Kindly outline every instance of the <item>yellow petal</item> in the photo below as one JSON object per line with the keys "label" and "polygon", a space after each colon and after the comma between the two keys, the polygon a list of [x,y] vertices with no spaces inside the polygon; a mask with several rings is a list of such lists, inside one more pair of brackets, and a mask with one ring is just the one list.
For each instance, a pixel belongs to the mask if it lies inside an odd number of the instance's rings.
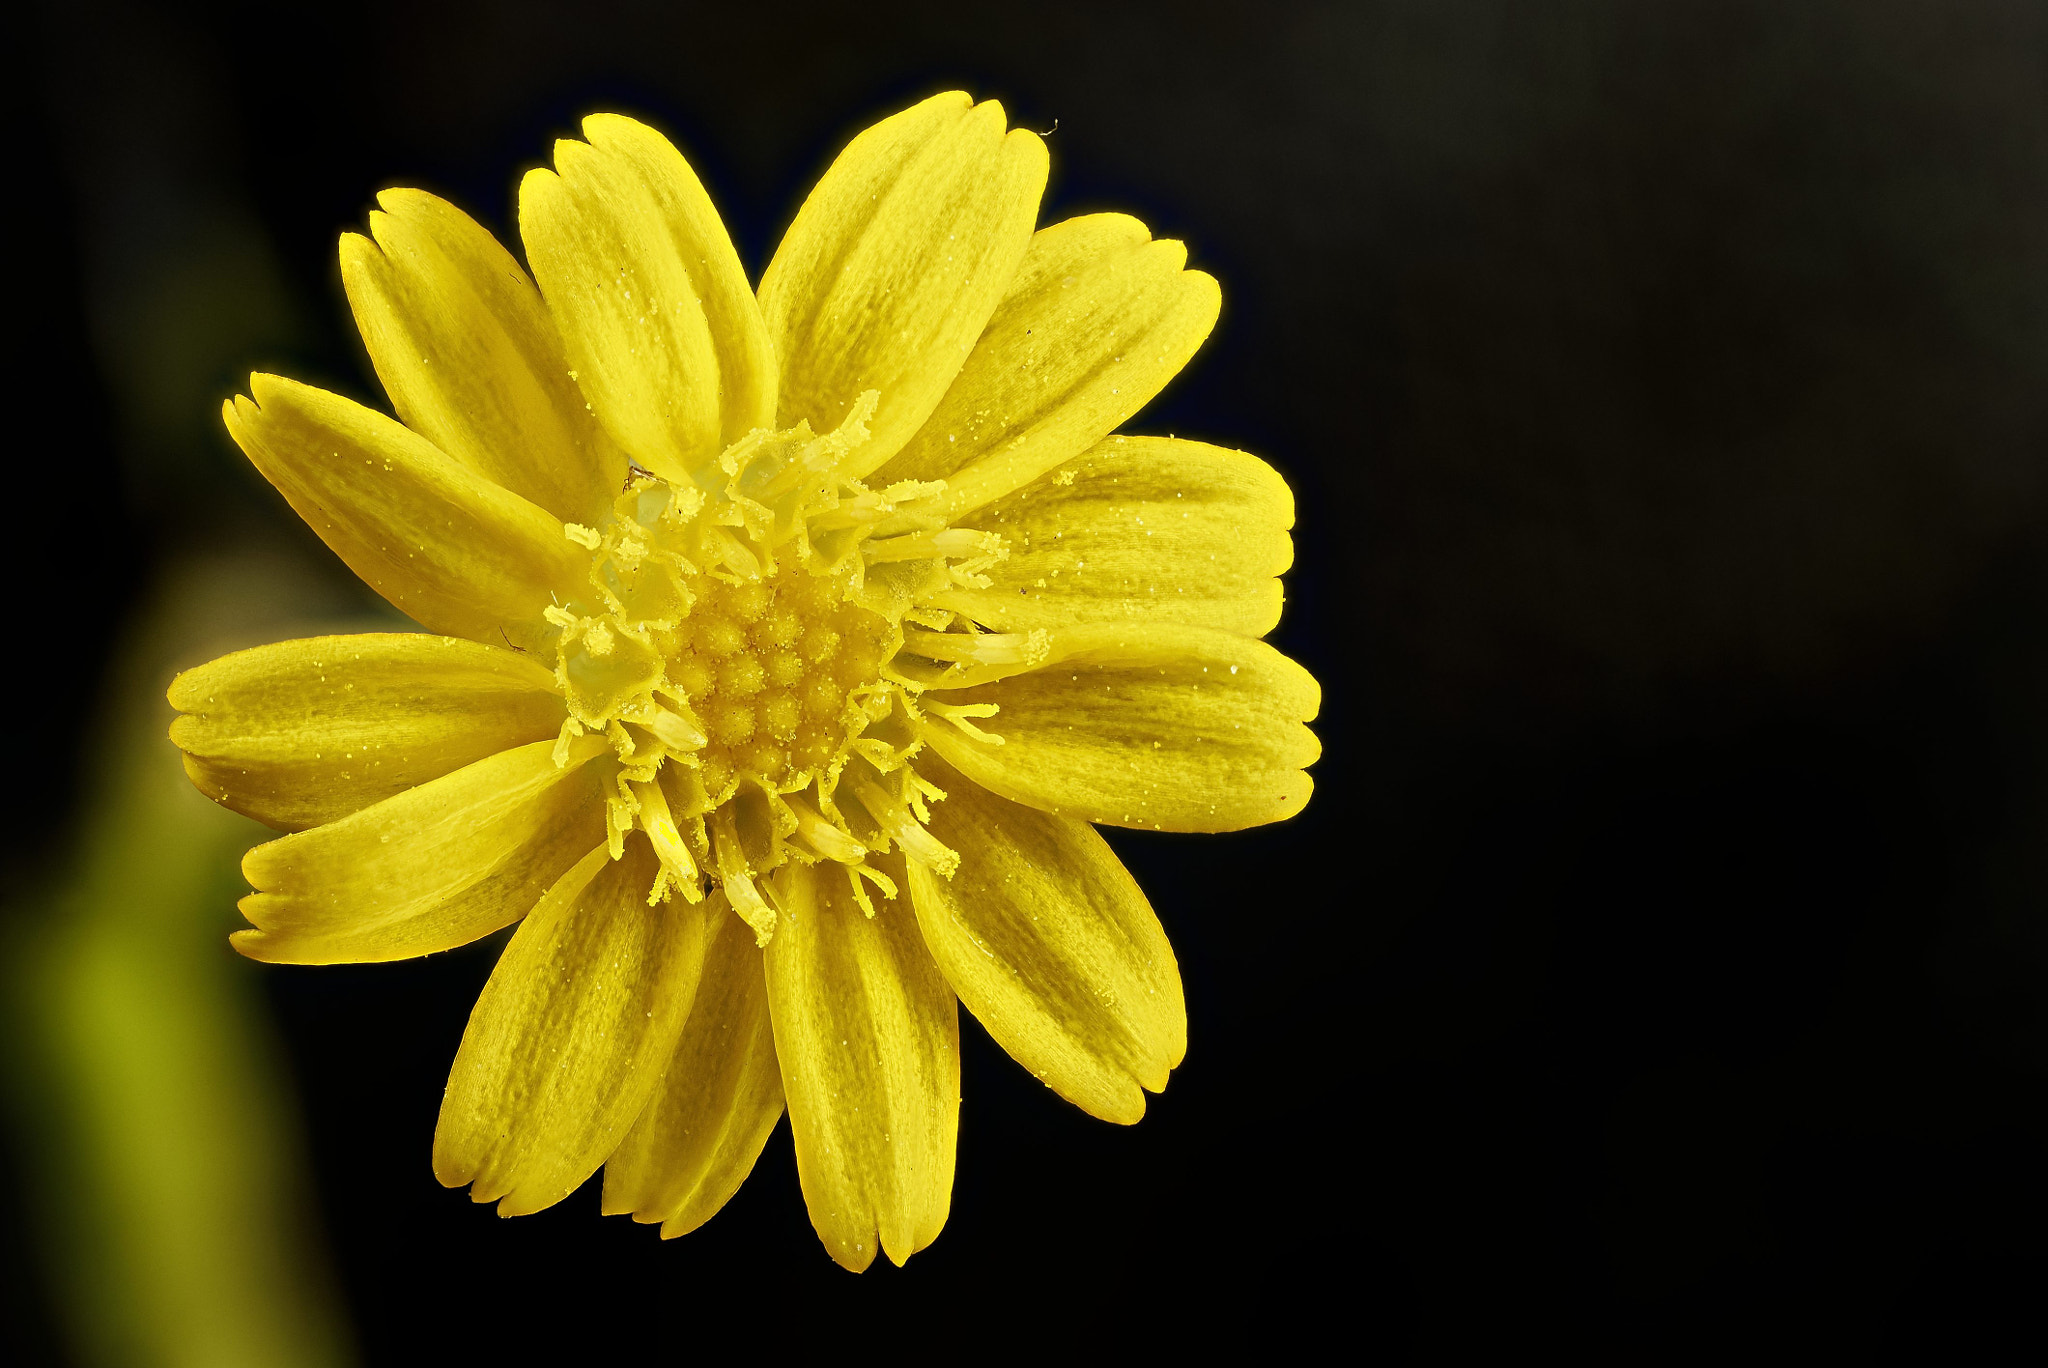
{"label": "yellow petal", "polygon": [[582,764],[609,748],[601,737],[585,736],[572,743],[567,767],[556,767],[551,740],[502,752],[336,821],[256,847],[243,860],[243,872],[255,890],[239,906],[255,929],[234,933],[235,947],[250,958],[279,963],[334,963],[403,959],[464,945],[517,919],[604,834],[602,794]]}
{"label": "yellow petal", "polygon": [[1279,620],[1282,594],[1277,576],[1292,564],[1293,497],[1278,473],[1255,456],[1196,442],[1156,437],[1112,437],[1019,491],[975,512],[961,526],[997,533],[1008,541],[1008,557],[987,569],[988,588],[950,588],[930,601],[1002,631],[1024,631],[1092,621],[1176,621],[1258,637]]}
{"label": "yellow petal", "polygon": [[457,638],[407,634],[366,634],[287,641],[234,653],[179,675],[169,690],[169,701],[182,712],[169,731],[195,784],[218,803],[282,829],[298,830],[332,821],[504,750],[556,736],[567,714],[551,674],[530,656]]}
{"label": "yellow petal", "polygon": [[933,97],[864,131],[840,154],[802,207],[761,282],[760,301],[782,367],[778,427],[807,420],[820,432],[833,430],[866,390],[880,392],[868,443],[857,452],[858,473],[873,470],[894,454],[929,416],[972,349],[1026,251],[1045,181],[1048,158],[1040,138],[1022,129],[1006,133],[1001,105],[953,92]]}
{"label": "yellow petal", "polygon": [[624,460],[587,411],[541,297],[518,263],[489,233],[457,208],[423,190],[391,189],[378,194],[382,211],[370,214],[371,239],[349,232],[339,242],[343,281],[371,359],[401,419],[453,459],[565,520],[593,524],[607,511],[624,475]]}
{"label": "yellow petal", "polygon": [[783,1093],[768,1013],[761,952],[721,892],[714,891],[701,906],[706,920],[704,967],[690,1014],[677,1041],[663,1081],[606,1167],[603,1200],[604,1214],[632,1213],[639,1222],[661,1222],[664,1239],[686,1234],[716,1214],[750,1173],[783,1111]]}
{"label": "yellow petal", "polygon": [[1316,716],[1321,691],[1308,672],[1263,642],[1213,629],[1162,623],[1128,625],[1102,622],[1051,634],[1051,654],[1038,668],[979,686],[928,695],[944,705],[995,703],[999,711],[975,725],[1003,742],[982,741],[935,717],[924,724],[925,739],[966,776],[1003,797],[1043,810],[1110,825],[1181,831],[1233,830],[1291,817],[1306,803],[1312,786],[1302,768],[1317,759],[1321,746],[1303,724]]}
{"label": "yellow petal", "polygon": [[1095,214],[1065,221],[1036,233],[1006,295],[935,412],[882,473],[887,479],[948,479],[946,510],[955,516],[1021,486],[1060,462],[1084,451],[1139,410],[1186,364],[1213,328],[1220,306],[1220,290],[1211,276],[1183,270],[1186,249],[1177,241],[1153,241],[1144,224],[1123,214]]}
{"label": "yellow petal", "polygon": [[933,807],[931,834],[963,855],[960,866],[949,881],[910,861],[909,883],[926,943],[961,1000],[1010,1055],[1054,1090],[1093,1115],[1124,1124],[1136,1123],[1146,1110],[1141,1088],[1160,1091],[1186,1051],[1186,1019],[1181,983],[1172,949],[1148,902],[1105,842],[1085,823],[1028,808],[994,796],[928,757],[920,766],[949,796]]}
{"label": "yellow petal", "polygon": [[396,421],[340,397],[278,376],[251,376],[252,399],[238,397],[223,408],[234,440],[307,523],[369,585],[430,630],[527,648],[537,639],[552,592],[579,593],[587,579],[588,555],[566,538],[555,516],[460,464]]}
{"label": "yellow petal", "polygon": [[679,899],[647,906],[659,865],[645,839],[634,839],[615,862],[601,844],[556,883],[514,934],[473,1011],[451,1072],[435,1134],[433,1169],[445,1186],[472,1184],[473,1201],[499,1201],[500,1216],[531,1214],[567,1197],[612,1154],[657,1086],[693,1001],[703,957],[703,911]]}
{"label": "yellow petal", "polygon": [[843,870],[792,865],[777,873],[772,886],[782,915],[765,952],[768,1000],[805,1201],[815,1228],[833,1260],[856,1272],[867,1267],[879,1246],[898,1265],[936,1238],[949,1212],[960,1098],[956,1001],[922,940],[913,911],[902,901],[881,902],[872,920],[861,913]]}
{"label": "yellow petal", "polygon": [[520,228],[536,277],[565,342],[577,382],[606,428],[639,465],[672,480],[685,479],[750,430],[771,424],[775,407],[775,363],[760,312],[725,228],[700,182],[677,150],[661,134],[627,117],[603,113],[583,120],[584,142],[564,139],[556,143],[556,172],[538,169],[527,174],[520,191]]}

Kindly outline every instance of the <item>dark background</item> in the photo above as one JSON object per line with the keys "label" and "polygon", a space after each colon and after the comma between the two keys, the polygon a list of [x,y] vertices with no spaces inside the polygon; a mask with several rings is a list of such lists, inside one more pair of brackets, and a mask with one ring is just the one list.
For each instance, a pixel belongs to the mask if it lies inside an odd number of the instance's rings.
{"label": "dark background", "polygon": [[[156,564],[231,537],[325,555],[217,433],[217,402],[260,364],[380,403],[342,302],[333,243],[389,184],[425,185],[506,230],[517,176],[594,109],[645,116],[685,148],[757,276],[807,186],[853,130],[934,90],[963,86],[1052,136],[1047,221],[1099,207],[1134,211],[1224,283],[1223,321],[1193,366],[1131,429],[1195,436],[1267,455],[1298,494],[1297,560],[1277,641],[1325,683],[1317,799],[1291,825],[1221,838],[1112,836],[1162,915],[1187,976],[1191,1054],[1135,1130],[1089,1121],[967,1029],[959,1177],[948,1231],[904,1270],[837,1271],[808,1231],[784,1129],[727,1211],[681,1242],[597,1212],[594,1190],[512,1223],[435,1184],[426,1161],[445,1071],[494,946],[397,966],[262,970],[308,1120],[322,1227],[367,1361],[538,1348],[701,1357],[714,1333],[769,1351],[813,1344],[919,1357],[1252,1331],[1276,1346],[1319,1329],[1363,1357],[1438,1360],[1514,1344],[1668,1353],[1734,1341],[1855,1350],[1984,1334],[2040,1296],[2048,1224],[2048,12],[2014,2],[1170,4],[352,4],[287,21],[278,5],[46,3],[14,111],[9,575],[16,661],[62,656],[61,676],[13,665],[9,764],[34,781],[12,838],[33,851],[66,823],[91,684]],[[49,1349],[31,1252],[8,1234],[21,1342]]]}

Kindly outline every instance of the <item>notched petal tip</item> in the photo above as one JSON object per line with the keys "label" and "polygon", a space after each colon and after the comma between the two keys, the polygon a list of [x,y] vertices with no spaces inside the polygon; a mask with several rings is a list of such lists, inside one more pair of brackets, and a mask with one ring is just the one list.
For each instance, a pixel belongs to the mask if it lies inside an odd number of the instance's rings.
{"label": "notched petal tip", "polygon": [[[958,88],[932,95],[902,113],[906,116],[920,110],[936,110],[950,106],[956,115],[963,115],[974,109],[977,103],[970,92]],[[999,113],[1001,106],[992,100],[985,103],[996,104]]]}
{"label": "notched petal tip", "polygon": [[345,292],[353,296],[358,293],[366,274],[379,268],[386,258],[386,249],[377,230],[388,215],[374,210],[369,216],[371,235],[349,230],[342,231],[337,240],[337,253],[342,273]]}
{"label": "notched petal tip", "polygon": [[[453,207],[449,202],[421,188],[408,186],[391,186],[377,192],[376,201],[381,210],[394,217],[401,217],[426,211]],[[374,210],[371,217],[375,223],[377,216]]]}
{"label": "notched petal tip", "polygon": [[[246,958],[259,962],[274,962],[265,952],[265,934],[259,929],[249,928],[232,932],[229,937],[231,947]],[[238,907],[250,900],[245,897]]]}
{"label": "notched petal tip", "polygon": [[[522,175],[516,193],[516,200],[523,214],[530,196],[553,193],[560,186],[560,177],[551,166],[537,166],[529,169]],[[558,140],[557,147],[559,156],[559,149],[566,140]]]}
{"label": "notched petal tip", "polygon": [[[431,1158],[431,1166],[436,1180],[446,1188],[455,1189],[470,1186],[476,1175],[475,1164],[459,1156],[443,1144],[437,1135]],[[491,1199],[471,1191],[472,1200],[479,1202]]]}
{"label": "notched petal tip", "polygon": [[562,536],[562,524],[549,512],[452,458],[432,442],[396,420],[347,398],[281,377],[258,373],[250,375],[251,399],[237,397],[227,427],[242,450],[309,526],[369,585],[428,628],[484,642],[535,631],[539,610],[558,590],[581,582],[588,564]]}
{"label": "notched petal tip", "polygon": [[[1222,300],[1222,288],[1216,277],[1201,269],[1187,269],[1184,265],[1180,268],[1179,283],[1184,297],[1195,305],[1198,316],[1206,316],[1206,323],[1199,327],[1201,341],[1206,339],[1219,319]],[[1185,263],[1186,253],[1185,245],[1175,241],[1173,245],[1180,248],[1181,261]]]}
{"label": "notched petal tip", "polygon": [[657,140],[666,146],[672,146],[671,141],[652,126],[628,115],[610,111],[598,111],[585,116],[579,125],[584,141],[595,146],[611,140],[637,137]]}
{"label": "notched petal tip", "polygon": [[876,1253],[876,1245],[870,1243],[853,1247],[825,1245],[826,1252],[833,1262],[843,1269],[854,1274],[864,1273],[872,1264]]}

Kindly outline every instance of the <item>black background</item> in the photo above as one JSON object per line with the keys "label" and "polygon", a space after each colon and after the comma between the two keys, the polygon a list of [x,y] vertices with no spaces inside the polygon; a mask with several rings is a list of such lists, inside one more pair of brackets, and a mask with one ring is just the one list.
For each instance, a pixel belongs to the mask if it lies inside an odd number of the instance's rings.
{"label": "black background", "polygon": [[[1855,1350],[1984,1334],[2041,1293],[2048,1197],[2048,13],[2013,3],[1523,3],[870,5],[429,3],[146,7],[82,0],[45,7],[15,112],[8,570],[16,656],[59,650],[72,690],[17,671],[8,762],[35,782],[15,838],[32,850],[64,823],[92,679],[156,563],[215,538],[258,535],[318,548],[216,433],[216,403],[256,364],[379,402],[341,299],[333,243],[389,184],[425,185],[506,230],[517,176],[596,108],[645,116],[685,148],[757,275],[809,183],[853,130],[934,90],[963,86],[1052,136],[1046,221],[1101,207],[1135,212],[1224,284],[1222,323],[1186,374],[1133,425],[1260,451],[1290,478],[1301,509],[1281,645],[1325,684],[1317,799],[1290,825],[1219,838],[1114,836],[1181,953],[1192,1023],[1189,1060],[1135,1130],[1089,1121],[967,1028],[958,1188],[947,1232],[906,1268],[842,1274],[808,1231],[784,1129],[727,1211],[681,1242],[597,1212],[594,1190],[512,1223],[435,1184],[426,1161],[441,1084],[492,946],[397,966],[264,970],[308,1120],[323,1224],[367,1360],[526,1350],[696,1358],[720,1341],[920,1357],[1248,1332],[1277,1347],[1319,1330],[1363,1357],[1444,1360],[1507,1344],[1668,1353],[1736,1341]],[[194,317],[211,329],[158,391],[111,378]],[[259,258],[273,286],[259,298],[210,289]]]}

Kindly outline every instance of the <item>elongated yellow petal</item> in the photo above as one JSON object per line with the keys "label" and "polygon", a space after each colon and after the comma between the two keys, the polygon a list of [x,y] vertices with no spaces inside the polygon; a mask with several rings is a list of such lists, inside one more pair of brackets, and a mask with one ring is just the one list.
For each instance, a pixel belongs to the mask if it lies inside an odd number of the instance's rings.
{"label": "elongated yellow petal", "polygon": [[957,770],[999,795],[1043,810],[1110,825],[1181,831],[1229,831],[1291,817],[1306,803],[1312,784],[1302,768],[1317,759],[1321,746],[1303,724],[1317,714],[1321,690],[1308,672],[1263,642],[1213,629],[1166,623],[1126,624],[1098,623],[1051,634],[1051,655],[1037,668],[990,683],[928,695],[946,706],[994,703],[999,711],[976,724],[1002,743],[979,739],[941,720],[927,720],[923,735]]}
{"label": "elongated yellow petal", "polygon": [[679,899],[649,907],[646,900],[660,866],[644,839],[634,839],[616,862],[601,844],[556,883],[515,933],[472,1012],[445,1093],[434,1141],[434,1173],[448,1187],[471,1184],[473,1201],[498,1201],[501,1216],[528,1215],[566,1197],[609,1157],[652,1095],[691,1008],[703,959],[702,910]]}
{"label": "elongated yellow petal", "polygon": [[335,963],[400,959],[457,947],[517,920],[590,847],[604,838],[602,795],[582,765],[608,748],[601,737],[585,736],[572,743],[566,768],[555,765],[553,741],[533,743],[489,757],[329,824],[257,846],[243,858],[243,872],[255,890],[239,906],[255,929],[234,933],[234,946],[250,958],[279,963]]}
{"label": "elongated yellow petal", "polygon": [[1005,632],[1093,621],[1185,622],[1258,637],[1279,620],[1283,592],[1277,576],[1292,564],[1293,497],[1278,473],[1255,456],[1191,441],[1152,437],[1112,437],[1025,488],[972,514],[962,526],[999,533],[1008,543],[1008,557],[985,570],[992,582],[985,588],[953,587],[930,601]]}
{"label": "elongated yellow petal", "polygon": [[751,1171],[783,1111],[783,1094],[768,1011],[761,954],[748,927],[735,915],[722,892],[714,891],[701,906],[706,922],[704,967],[693,1005],[659,1087],[606,1167],[602,1208],[606,1214],[632,1213],[639,1222],[661,1222],[663,1238],[673,1238],[701,1226],[729,1200]]}
{"label": "elongated yellow petal", "polygon": [[195,784],[218,803],[282,829],[297,830],[333,821],[498,752],[556,736],[567,714],[550,672],[526,655],[457,638],[409,634],[366,634],[287,641],[238,652],[181,674],[169,689],[169,701],[182,712],[169,731]]}
{"label": "elongated yellow petal", "polygon": [[400,418],[453,459],[565,520],[593,524],[608,508],[624,476],[624,458],[603,434],[572,379],[560,340],[536,289],[515,260],[487,231],[454,206],[422,190],[393,188],[377,196],[383,211],[370,214],[371,237],[344,233],[339,244],[343,281],[367,350]]}
{"label": "elongated yellow petal", "polygon": [[959,997],[1011,1056],[1061,1095],[1095,1116],[1130,1125],[1146,1110],[1141,1088],[1160,1092],[1186,1049],[1186,1018],[1181,983],[1170,944],[1142,893],[1102,838],[1085,823],[1028,808],[997,797],[927,757],[920,765],[949,795],[933,807],[932,834],[962,855],[961,866],[949,881],[911,861],[908,878],[924,939]]}
{"label": "elongated yellow petal", "polygon": [[583,120],[585,142],[558,140],[555,171],[532,170],[520,186],[520,228],[534,272],[564,339],[577,380],[605,427],[638,464],[670,480],[683,479],[715,458],[727,444],[774,419],[776,373],[767,332],[734,248],[706,192],[679,152],[661,134],[627,117],[602,113]]}
{"label": "elongated yellow petal", "polygon": [[933,97],[864,131],[841,153],[800,210],[761,283],[761,304],[782,368],[778,426],[807,420],[820,432],[833,430],[866,390],[880,392],[855,475],[874,469],[893,455],[930,415],[971,350],[1025,253],[1046,179],[1044,143],[1026,130],[1008,132],[1000,105],[953,92]]}
{"label": "elongated yellow petal", "polygon": [[281,377],[252,375],[252,398],[237,398],[224,407],[224,418],[236,443],[323,540],[367,583],[430,630],[524,647],[534,644],[552,593],[582,591],[589,557],[567,539],[556,517],[461,464],[395,421],[338,396]]}
{"label": "elongated yellow petal", "polygon": [[881,903],[873,919],[863,916],[842,870],[794,865],[779,871],[772,884],[782,914],[765,954],[769,1006],[805,1200],[815,1228],[833,1260],[856,1272],[868,1266],[879,1246],[898,1265],[936,1238],[949,1212],[957,1133],[959,1094],[958,1020],[955,999],[922,940],[913,911],[901,901]]}
{"label": "elongated yellow petal", "polygon": [[1081,453],[1137,412],[1186,364],[1212,329],[1220,307],[1220,291],[1213,277],[1182,269],[1187,252],[1178,241],[1153,241],[1144,224],[1123,214],[1094,214],[1064,221],[1036,233],[1006,295],[936,410],[882,473],[883,479],[948,479],[947,510],[956,515],[1020,487],[1060,462]]}

